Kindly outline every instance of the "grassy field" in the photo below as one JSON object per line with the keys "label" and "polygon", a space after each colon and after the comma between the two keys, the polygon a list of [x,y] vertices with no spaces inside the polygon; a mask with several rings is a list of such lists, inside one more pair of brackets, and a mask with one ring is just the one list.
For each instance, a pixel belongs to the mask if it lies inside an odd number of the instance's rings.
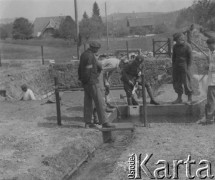
{"label": "grassy field", "polygon": [[[7,59],[40,59],[41,57],[41,47],[43,44],[44,50],[44,58],[47,59],[53,59],[59,61],[71,60],[72,56],[76,56],[76,46],[74,42],[70,42],[63,40],[59,39],[43,40],[37,40],[33,39],[31,40],[10,40],[0,41],[1,55],[2,60]],[[114,53],[116,49],[125,49],[126,47],[126,41],[128,41],[129,47],[130,48],[141,49],[144,51],[152,51],[152,38],[159,39],[162,37],[170,37],[170,35],[158,35],[153,37],[131,38],[115,38],[117,39],[110,38],[109,45],[109,50],[107,50],[107,44],[105,39],[101,40],[97,40],[101,43],[102,47],[100,51],[100,53]],[[84,48],[83,44],[80,48],[80,51],[83,52]]]}

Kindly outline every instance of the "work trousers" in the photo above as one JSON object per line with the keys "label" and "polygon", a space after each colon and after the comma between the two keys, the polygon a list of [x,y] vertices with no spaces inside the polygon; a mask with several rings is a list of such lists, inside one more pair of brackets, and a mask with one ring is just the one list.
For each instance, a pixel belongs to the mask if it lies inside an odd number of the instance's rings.
{"label": "work trousers", "polygon": [[188,67],[174,67],[173,70],[173,87],[176,93],[179,94],[183,94],[183,87],[184,85],[184,90],[186,95],[191,95],[192,93],[191,75],[190,69],[189,71],[187,68]]}
{"label": "work trousers", "polygon": [[85,84],[84,87],[84,119],[85,123],[91,123],[93,111],[93,102],[94,102],[98,116],[98,119],[100,124],[104,124],[106,121],[106,117],[104,109],[104,101],[101,90],[99,83],[95,84]]}
{"label": "work trousers", "polygon": [[207,103],[205,107],[206,120],[213,120],[214,116],[215,108],[215,86],[210,86],[208,87],[207,96]]}

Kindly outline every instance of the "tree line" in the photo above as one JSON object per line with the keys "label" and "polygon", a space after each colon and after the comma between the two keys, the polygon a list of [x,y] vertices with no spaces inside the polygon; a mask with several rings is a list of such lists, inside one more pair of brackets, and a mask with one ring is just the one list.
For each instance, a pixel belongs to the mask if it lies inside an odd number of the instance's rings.
{"label": "tree line", "polygon": [[[93,37],[94,38],[100,38],[105,32],[105,26],[100,15],[100,10],[97,3],[96,2],[93,4],[92,17],[89,17],[86,12],[84,12],[83,17],[80,23],[79,22],[80,31],[79,42],[86,41]],[[33,38],[33,30],[34,26],[33,25],[28,19],[22,17],[14,20],[14,22],[9,24],[5,24],[0,26],[0,38],[3,39],[9,38],[18,39],[28,39]],[[76,24],[72,17],[67,15],[60,25],[59,28],[54,30],[53,37],[56,38],[69,39],[69,40],[73,39],[77,42],[76,33]]]}
{"label": "tree line", "polygon": [[215,31],[215,1],[209,0],[194,0],[193,5],[185,9],[181,10],[176,22],[176,27],[180,28],[188,25],[191,23],[199,24],[200,25],[204,28],[208,30]]}

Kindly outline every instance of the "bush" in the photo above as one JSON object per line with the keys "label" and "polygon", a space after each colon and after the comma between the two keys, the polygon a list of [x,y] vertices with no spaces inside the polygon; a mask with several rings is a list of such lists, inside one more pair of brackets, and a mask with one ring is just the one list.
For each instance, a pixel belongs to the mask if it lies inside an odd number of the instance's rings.
{"label": "bush", "polygon": [[169,31],[168,27],[164,24],[158,24],[160,25],[156,25],[154,29],[154,33],[157,34],[165,33]]}

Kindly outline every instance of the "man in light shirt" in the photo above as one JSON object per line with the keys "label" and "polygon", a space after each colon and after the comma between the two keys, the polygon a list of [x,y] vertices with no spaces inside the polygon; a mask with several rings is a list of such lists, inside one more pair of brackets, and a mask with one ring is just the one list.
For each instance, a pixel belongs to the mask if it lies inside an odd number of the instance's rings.
{"label": "man in light shirt", "polygon": [[209,49],[208,61],[209,67],[208,76],[208,80],[207,99],[207,103],[205,107],[205,117],[201,119],[198,123],[204,125],[211,124],[214,122],[215,104],[215,38],[210,38],[207,40],[207,44]]}
{"label": "man in light shirt", "polygon": [[104,59],[101,61],[103,70],[103,77],[105,92],[105,101],[108,107],[112,108],[114,106],[111,106],[108,102],[108,96],[110,92],[110,78],[113,73],[119,70],[120,59],[114,58],[106,58],[108,59]]}
{"label": "man in light shirt", "polygon": [[23,84],[21,87],[21,88],[23,92],[22,96],[20,100],[27,101],[32,100],[36,100],[36,99],[32,90],[28,88],[26,84]]}

